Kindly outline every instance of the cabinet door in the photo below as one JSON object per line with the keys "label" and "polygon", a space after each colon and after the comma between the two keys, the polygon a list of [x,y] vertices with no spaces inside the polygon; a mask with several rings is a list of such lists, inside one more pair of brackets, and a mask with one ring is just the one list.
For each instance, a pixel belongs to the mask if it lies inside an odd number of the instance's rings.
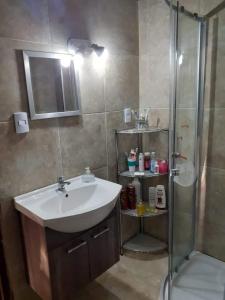
{"label": "cabinet door", "polygon": [[49,255],[50,255],[51,274],[53,287],[54,299],[58,299],[62,300],[69,299],[73,299],[74,295],[79,288],[86,284],[90,281],[90,276],[88,256],[88,243],[85,238],[77,238],[77,239],[51,251]]}
{"label": "cabinet door", "polygon": [[91,279],[93,280],[104,272],[119,260],[119,235],[117,223],[115,218],[111,218],[97,227],[91,232],[91,237],[89,241],[89,249],[90,265]]}

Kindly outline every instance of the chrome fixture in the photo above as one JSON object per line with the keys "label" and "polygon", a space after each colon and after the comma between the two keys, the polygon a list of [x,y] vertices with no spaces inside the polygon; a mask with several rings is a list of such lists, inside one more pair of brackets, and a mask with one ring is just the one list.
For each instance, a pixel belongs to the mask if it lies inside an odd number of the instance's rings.
{"label": "chrome fixture", "polygon": [[105,49],[104,47],[91,42],[92,41],[87,40],[77,39],[69,39],[68,42],[68,49],[70,53],[74,55],[79,54],[86,56],[84,55],[89,55],[94,51],[99,58],[103,53],[104,53]]}
{"label": "chrome fixture", "polygon": [[92,44],[91,47],[93,49],[97,55],[97,56],[101,56],[104,52],[105,48],[102,46],[100,46],[96,44]]}
{"label": "chrome fixture", "polygon": [[63,176],[59,176],[61,177],[58,177],[58,190],[62,192],[66,191],[65,190],[65,185],[69,185],[72,183],[69,181],[65,181],[64,177]]}

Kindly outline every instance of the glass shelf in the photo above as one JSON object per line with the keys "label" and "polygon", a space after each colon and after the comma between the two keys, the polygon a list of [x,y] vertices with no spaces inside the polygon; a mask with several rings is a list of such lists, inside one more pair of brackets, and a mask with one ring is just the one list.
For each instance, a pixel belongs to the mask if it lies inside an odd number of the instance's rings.
{"label": "glass shelf", "polygon": [[167,244],[149,235],[143,233],[139,233],[139,234],[129,240],[123,244],[123,249],[125,250],[142,253],[151,254],[155,254],[160,253],[163,251],[167,249]]}
{"label": "glass shelf", "polygon": [[153,217],[166,214],[168,213],[168,210],[158,210],[155,212],[145,212],[144,215],[138,215],[136,209],[132,209],[124,210],[121,209],[121,214],[126,215],[133,217]]}
{"label": "glass shelf", "polygon": [[119,173],[119,176],[128,177],[134,178],[135,177],[142,177],[146,178],[162,176],[168,175],[168,173],[163,173],[155,174],[149,171],[144,171],[142,172],[138,171],[132,172],[128,171],[124,171],[124,172]]}
{"label": "glass shelf", "polygon": [[121,134],[138,134],[147,133],[164,132],[168,132],[168,129],[164,128],[165,129],[154,127],[148,127],[150,128],[145,128],[141,129],[133,128],[121,130],[116,130],[116,133]]}

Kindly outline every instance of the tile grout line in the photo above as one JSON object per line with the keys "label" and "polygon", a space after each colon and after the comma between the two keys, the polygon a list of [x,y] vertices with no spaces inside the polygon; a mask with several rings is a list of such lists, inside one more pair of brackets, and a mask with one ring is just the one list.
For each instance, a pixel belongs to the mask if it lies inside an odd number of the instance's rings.
{"label": "tile grout line", "polygon": [[108,144],[108,124],[107,119],[106,102],[106,69],[104,70],[103,85],[103,90],[104,106],[104,112],[105,128],[105,138],[106,154],[106,164],[107,164],[106,168],[106,172],[107,180],[109,180],[109,161]]}
{"label": "tile grout line", "polygon": [[57,175],[61,176],[64,176],[63,159],[62,154],[61,140],[60,131],[60,123],[59,121],[57,122],[58,124],[57,132],[58,136],[58,153],[60,160],[58,168],[59,168],[59,174]]}

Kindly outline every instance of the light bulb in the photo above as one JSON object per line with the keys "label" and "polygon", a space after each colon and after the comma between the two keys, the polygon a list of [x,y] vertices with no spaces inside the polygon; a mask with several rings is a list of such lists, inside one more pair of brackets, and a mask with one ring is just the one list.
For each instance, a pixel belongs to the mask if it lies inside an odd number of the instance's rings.
{"label": "light bulb", "polygon": [[61,66],[65,68],[68,68],[69,67],[71,63],[71,59],[65,56],[61,58],[60,63],[61,61]]}

